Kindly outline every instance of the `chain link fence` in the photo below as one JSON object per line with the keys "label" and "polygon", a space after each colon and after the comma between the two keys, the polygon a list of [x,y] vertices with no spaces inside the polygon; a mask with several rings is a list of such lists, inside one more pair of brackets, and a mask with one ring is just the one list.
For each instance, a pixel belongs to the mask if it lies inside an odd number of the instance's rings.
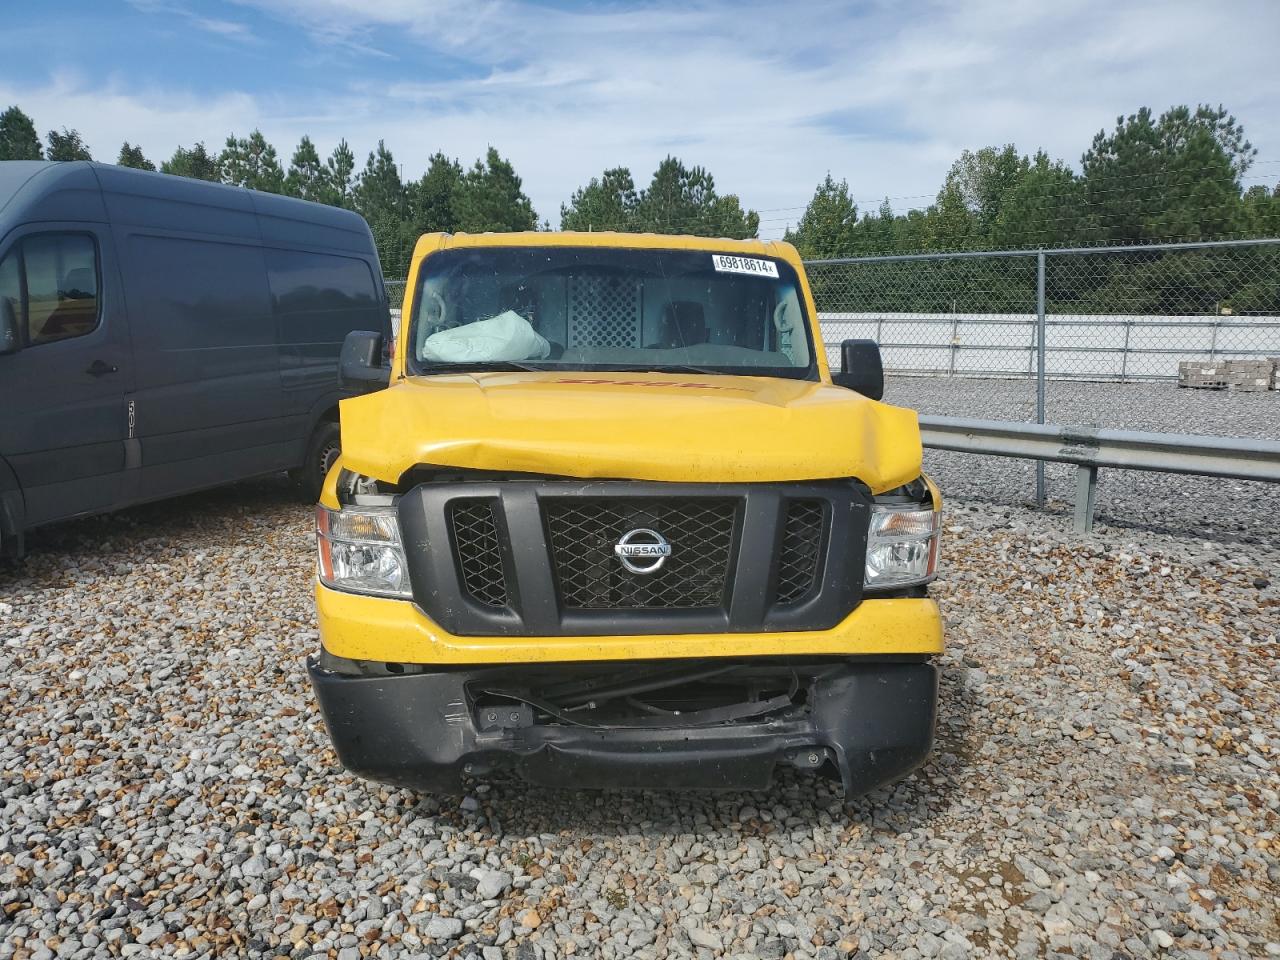
{"label": "chain link fence", "polygon": [[[1254,241],[867,257],[806,263],[831,364],[838,365],[840,340],[853,337],[877,340],[889,375],[887,399],[931,415],[1180,433],[1274,438],[1280,430],[1280,392],[1227,394],[1178,389],[1180,363],[1194,361],[1196,373],[1222,360],[1249,360],[1270,371],[1270,358],[1280,358],[1280,239]],[[1035,468],[1036,500],[1043,503],[1046,493],[1044,465]],[[988,469],[983,465],[971,469],[976,477]]]}
{"label": "chain link fence", "polygon": [[1179,361],[1280,357],[1280,242],[1272,240],[1139,247],[890,256],[808,262],[807,267],[831,356],[836,361],[839,342],[848,337],[867,337],[880,342],[887,370],[895,373],[953,377],[1034,377],[1038,375],[1041,327],[1046,378],[1103,381],[1177,380]]}
{"label": "chain link fence", "polygon": [[395,280],[385,280],[384,283],[387,293],[390,306],[393,311],[398,311],[401,307],[405,292],[407,281],[403,279],[397,279]]}

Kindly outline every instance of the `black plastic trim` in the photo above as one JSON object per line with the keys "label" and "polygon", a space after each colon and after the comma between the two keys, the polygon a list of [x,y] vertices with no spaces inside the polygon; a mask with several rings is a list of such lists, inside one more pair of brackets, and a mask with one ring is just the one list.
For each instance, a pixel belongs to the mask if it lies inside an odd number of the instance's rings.
{"label": "black plastic trim", "polygon": [[[589,636],[694,633],[789,632],[831,629],[848,615],[861,600],[871,498],[855,480],[776,484],[691,484],[630,481],[514,480],[422,483],[403,495],[397,505],[414,600],[426,615],[450,633],[461,636]],[[558,597],[542,504],[557,497],[644,498],[732,498],[740,500],[738,524],[731,553],[725,604],[719,608],[661,609],[564,610]],[[466,591],[457,568],[448,518],[451,500],[494,499],[510,603],[500,608],[476,602]],[[819,499],[828,505],[820,571],[814,590],[805,599],[783,605],[775,604],[776,569],[788,499]]]}
{"label": "black plastic trim", "polygon": [[[780,764],[818,771],[833,766],[850,797],[898,780],[923,763],[931,751],[937,711],[938,673],[933,662],[846,661],[804,671],[804,706],[767,717],[697,726],[581,726],[535,721],[519,704],[508,708],[510,724],[489,725],[479,718],[474,688],[484,686],[493,671],[480,668],[414,674],[352,675],[325,668],[314,656],[307,661],[310,678],[335,750],[345,768],[370,779],[441,794],[461,794],[467,780],[512,775],[538,785],[582,788],[685,789],[766,789]],[[580,665],[542,665],[542,670]]]}

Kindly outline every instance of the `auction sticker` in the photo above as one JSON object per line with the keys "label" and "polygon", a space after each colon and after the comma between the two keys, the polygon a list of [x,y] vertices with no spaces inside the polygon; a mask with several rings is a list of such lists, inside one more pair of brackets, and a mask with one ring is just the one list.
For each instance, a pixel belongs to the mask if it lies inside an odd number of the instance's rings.
{"label": "auction sticker", "polygon": [[774,261],[730,255],[712,254],[714,269],[719,272],[727,272],[770,277],[775,278],[779,276],[777,266]]}

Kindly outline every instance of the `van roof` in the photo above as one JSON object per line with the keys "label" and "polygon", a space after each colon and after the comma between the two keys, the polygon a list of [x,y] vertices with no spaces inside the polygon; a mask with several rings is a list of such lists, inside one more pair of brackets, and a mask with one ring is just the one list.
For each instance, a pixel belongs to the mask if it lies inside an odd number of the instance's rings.
{"label": "van roof", "polygon": [[281,243],[295,243],[366,252],[373,248],[368,226],[359,215],[349,210],[233,186],[90,161],[4,161],[0,163],[0,236],[20,223],[62,220],[112,222]]}

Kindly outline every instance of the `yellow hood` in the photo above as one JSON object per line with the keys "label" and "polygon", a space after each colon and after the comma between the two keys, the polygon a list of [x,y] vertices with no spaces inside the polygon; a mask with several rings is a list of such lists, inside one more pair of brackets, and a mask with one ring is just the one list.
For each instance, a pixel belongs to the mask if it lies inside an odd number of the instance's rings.
{"label": "yellow hood", "polygon": [[417,464],[580,477],[695,482],[758,482],[857,477],[878,493],[908,482],[921,473],[921,449],[916,412],[875,402],[830,384],[772,378],[639,373],[508,372],[440,375],[399,380],[386,390],[344,401],[341,406],[343,463],[350,470],[392,483]]}

